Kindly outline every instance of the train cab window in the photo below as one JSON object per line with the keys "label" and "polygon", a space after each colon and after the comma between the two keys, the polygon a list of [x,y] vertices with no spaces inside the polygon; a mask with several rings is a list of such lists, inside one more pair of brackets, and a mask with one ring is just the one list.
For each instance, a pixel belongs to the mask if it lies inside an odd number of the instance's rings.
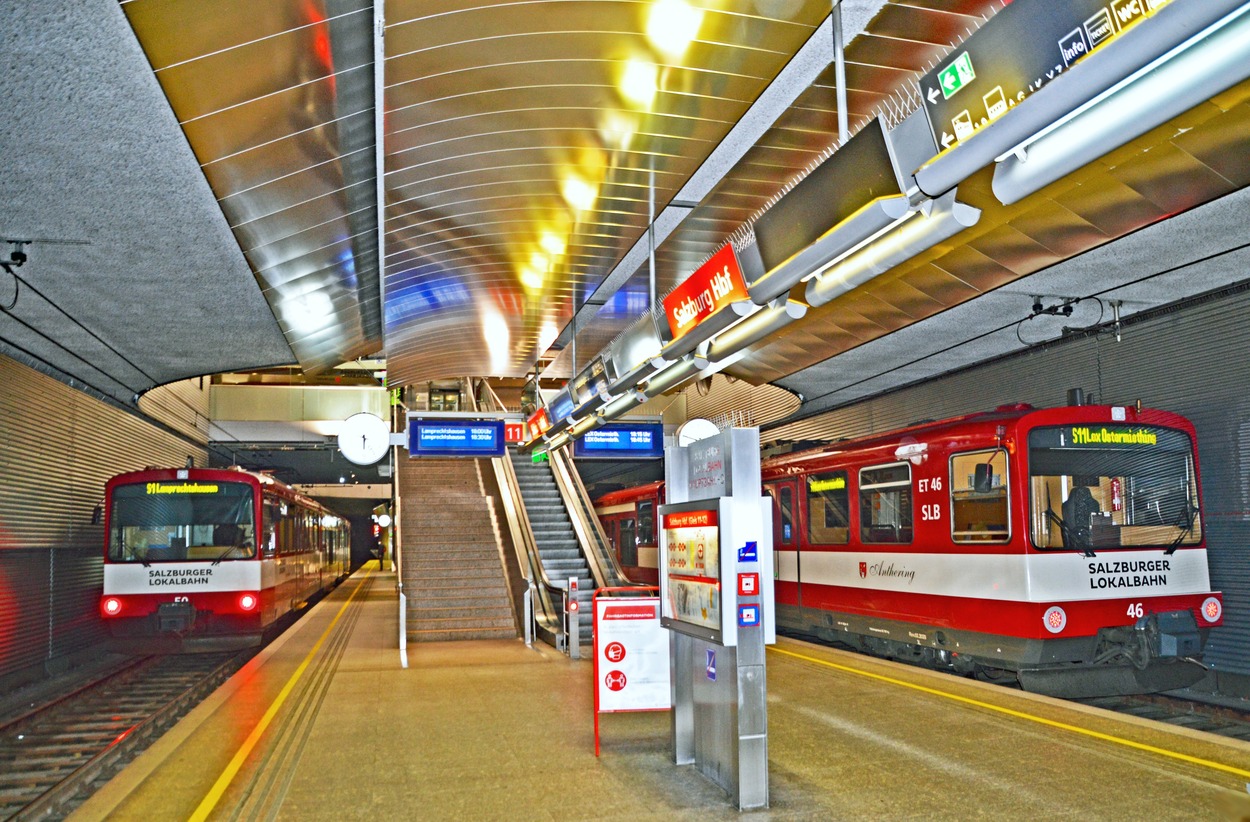
{"label": "train cab window", "polygon": [[217,561],[251,558],[254,554],[254,522],[252,489],[248,484],[233,482],[205,483],[178,481],[145,483],[118,486],[112,490],[108,557],[111,562]]}
{"label": "train cab window", "polygon": [[850,534],[848,475],[846,471],[831,471],[808,475],[806,484],[808,513],[808,536],[810,544],[836,545],[848,543]]}
{"label": "train cab window", "polygon": [[1185,432],[1157,427],[1134,425],[1075,426],[1038,428],[1029,433],[1029,466],[1032,539],[1038,549],[1093,551],[1122,547],[1148,546],[1168,549],[1199,544],[1203,537],[1193,444]]}
{"label": "train cab window", "polygon": [[861,470],[859,476],[860,539],[866,543],[911,543],[913,536],[913,507],[910,463],[896,463]]}
{"label": "train cab window", "polygon": [[653,500],[638,501],[637,508],[637,544],[654,545],[656,541],[654,508],[655,504]]}
{"label": "train cab window", "polygon": [[622,566],[634,567],[638,565],[637,552],[638,539],[634,520],[626,518],[619,520],[619,550],[620,562]]}
{"label": "train cab window", "polygon": [[1007,452],[1003,449],[955,454],[950,458],[950,483],[952,539],[956,542],[1006,542],[1009,538],[1009,514],[1007,474]]}

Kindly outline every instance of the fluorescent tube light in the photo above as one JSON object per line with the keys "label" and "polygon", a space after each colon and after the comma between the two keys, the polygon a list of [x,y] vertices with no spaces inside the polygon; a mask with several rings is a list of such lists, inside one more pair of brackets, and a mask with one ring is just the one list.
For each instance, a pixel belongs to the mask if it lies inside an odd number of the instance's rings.
{"label": "fluorescent tube light", "polygon": [[[1118,35],[1115,42],[1091,54],[964,141],[941,153],[915,172],[914,177],[920,190],[931,196],[945,193],[977,171],[1056,128],[1083,109],[1116,89],[1190,41],[1201,41],[1207,32],[1230,17],[1244,13],[1245,0],[1175,0],[1153,12],[1151,17]],[[1085,138],[1078,133],[1066,150],[1075,151]],[[1247,58],[1242,54],[1237,58],[1244,62]]]}
{"label": "fluorescent tube light", "polygon": [[707,357],[712,363],[717,363],[774,333],[786,325],[805,316],[809,306],[795,300],[785,299],[779,300],[716,337],[708,348]]}
{"label": "fluorescent tube light", "polygon": [[1218,94],[1250,76],[1250,6],[1247,6],[1187,41],[1108,94],[1061,123],[1040,134],[998,162],[992,186],[995,197],[1005,204],[1012,204]]}
{"label": "fluorescent tube light", "polygon": [[821,306],[846,293],[969,227],[976,224],[982,214],[979,209],[956,201],[954,190],[934,201],[930,212],[907,222],[832,266],[808,282],[806,290],[806,302],[813,307]]}

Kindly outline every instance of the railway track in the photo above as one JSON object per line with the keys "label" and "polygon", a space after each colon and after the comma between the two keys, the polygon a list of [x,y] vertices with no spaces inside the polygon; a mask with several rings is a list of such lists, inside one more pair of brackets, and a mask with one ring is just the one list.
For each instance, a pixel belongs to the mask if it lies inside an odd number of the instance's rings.
{"label": "railway track", "polygon": [[1118,696],[1070,700],[1083,704],[1177,726],[1242,740],[1250,742],[1250,712],[1241,708],[1197,701],[1161,694]]}
{"label": "railway track", "polygon": [[255,649],[239,653],[167,655],[140,658],[126,666],[47,701],[0,726],[0,820],[30,820],[62,817],[139,753],[250,658]]}

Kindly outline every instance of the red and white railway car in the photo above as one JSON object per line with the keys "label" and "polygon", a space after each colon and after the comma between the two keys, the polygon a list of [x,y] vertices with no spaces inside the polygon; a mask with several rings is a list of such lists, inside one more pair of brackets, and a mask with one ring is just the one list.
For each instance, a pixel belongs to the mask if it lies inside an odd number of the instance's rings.
{"label": "red and white railway car", "polygon": [[766,459],[762,465],[764,490],[773,498],[777,625],[875,654],[996,680],[1017,681],[1027,689],[1064,697],[1158,691],[1190,685],[1204,674],[1199,661],[1209,629],[1222,623],[1222,596],[1210,589],[1193,425],[1170,412],[1118,406],[1079,406],[1039,410],[1019,405]]}
{"label": "red and white railway car", "polygon": [[595,501],[595,509],[623,571],[633,581],[653,585],[658,584],[658,549],[656,523],[658,507],[663,501],[663,481],[658,481],[644,485],[608,493]]}
{"label": "red and white railway car", "polygon": [[266,475],[235,469],[189,469],[151,469],[118,475],[107,483],[105,502],[106,539],[101,613],[115,638],[211,639],[208,645],[244,645],[259,642],[266,630],[321,591],[331,588],[350,570],[349,525],[321,505]]}

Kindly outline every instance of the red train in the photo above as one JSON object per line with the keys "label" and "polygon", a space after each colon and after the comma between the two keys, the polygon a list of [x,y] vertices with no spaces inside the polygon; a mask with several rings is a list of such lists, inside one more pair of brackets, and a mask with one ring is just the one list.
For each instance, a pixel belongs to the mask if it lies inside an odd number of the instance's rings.
{"label": "red train", "polygon": [[[1209,629],[1222,623],[1222,596],[1210,590],[1194,430],[1190,421],[1169,412],[1118,406],[1079,406],[1039,410],[1018,405],[764,459],[762,467],[764,491],[772,497],[778,627],[891,658],[1020,685],[1026,689],[1065,697],[1144,692],[1184,687],[1203,677],[1200,659]],[[654,536],[637,525],[662,502],[662,483],[606,495],[597,504],[623,563],[636,556],[640,581],[654,579]]]}
{"label": "red train", "polygon": [[148,641],[162,637],[190,647],[220,647],[259,643],[266,631],[317,594],[334,586],[350,569],[350,525],[322,506],[269,476],[237,469],[189,469],[149,469],[116,476],[106,484],[104,577],[100,611],[115,638]]}

